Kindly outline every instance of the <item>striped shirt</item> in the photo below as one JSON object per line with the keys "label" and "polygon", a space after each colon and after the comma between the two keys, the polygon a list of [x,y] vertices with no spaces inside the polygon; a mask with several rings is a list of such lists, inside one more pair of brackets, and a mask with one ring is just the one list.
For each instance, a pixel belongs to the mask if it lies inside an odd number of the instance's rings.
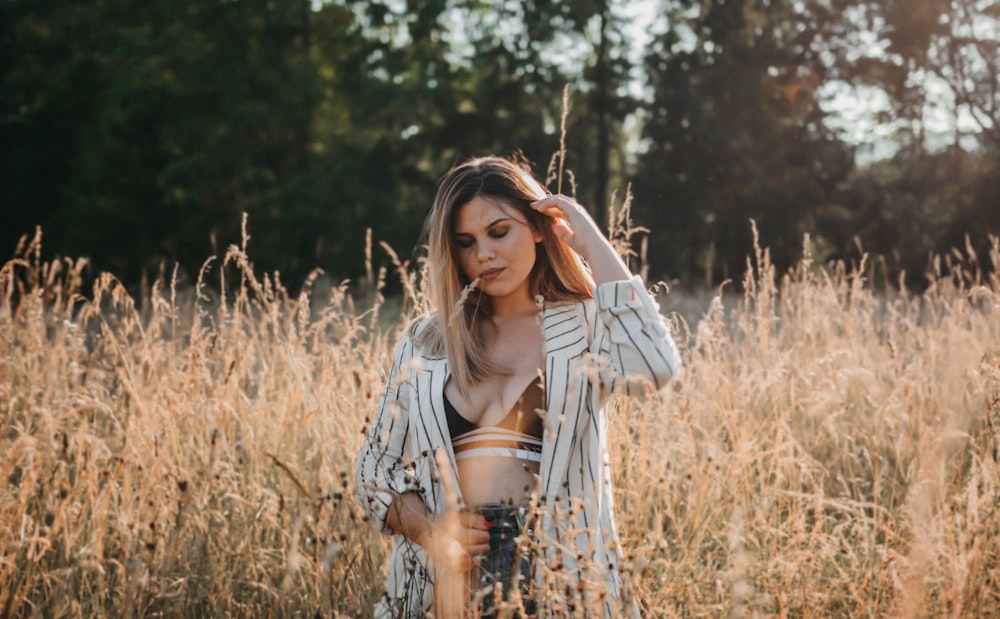
{"label": "striped shirt", "polygon": [[[680,356],[653,300],[638,277],[599,285],[592,300],[546,305],[541,313],[545,352],[545,399],[538,496],[543,509],[541,526],[535,530],[545,554],[537,562],[538,584],[553,588],[553,596],[543,594],[539,617],[556,613],[546,611],[546,601],[560,599],[565,606],[567,595],[579,596],[577,608],[592,606],[587,600],[600,599],[604,616],[636,615],[636,608],[619,568],[622,558],[615,519],[607,441],[607,417],[602,403],[610,393],[636,394],[663,387],[680,371]],[[448,426],[443,390],[450,375],[447,359],[426,354],[414,345],[414,338],[406,335],[399,344],[378,408],[355,462],[360,503],[368,516],[386,532],[386,513],[396,495],[410,491],[419,493],[431,513],[444,513],[446,505],[439,466],[448,466],[454,479],[456,456]],[[379,617],[422,617],[432,608],[434,575],[423,548],[398,534],[390,557],[386,591],[375,613]],[[415,326],[414,336],[427,324],[426,320]]]}

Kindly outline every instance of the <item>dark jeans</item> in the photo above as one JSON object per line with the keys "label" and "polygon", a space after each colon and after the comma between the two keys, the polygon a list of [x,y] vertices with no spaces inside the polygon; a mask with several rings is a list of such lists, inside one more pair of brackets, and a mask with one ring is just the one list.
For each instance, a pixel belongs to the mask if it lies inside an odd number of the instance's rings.
{"label": "dark jeans", "polygon": [[[526,614],[532,617],[535,613],[535,603],[531,593],[533,586],[533,557],[529,550],[518,548],[517,538],[526,527],[526,511],[524,507],[495,504],[487,504],[476,509],[492,527],[489,529],[490,537],[490,551],[480,563],[480,575],[479,588],[492,587],[484,596],[480,607],[483,617],[493,617],[494,597],[491,589],[497,582],[501,583],[504,601],[509,598],[508,594],[511,586],[518,586],[521,594],[522,602]],[[520,574],[520,583],[516,582]]]}

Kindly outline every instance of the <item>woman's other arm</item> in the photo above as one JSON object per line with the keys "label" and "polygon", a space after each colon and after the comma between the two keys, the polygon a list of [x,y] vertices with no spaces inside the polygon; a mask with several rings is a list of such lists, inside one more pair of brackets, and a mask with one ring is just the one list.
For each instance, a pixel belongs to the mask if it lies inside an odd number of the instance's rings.
{"label": "woman's other arm", "polygon": [[630,395],[634,390],[661,389],[671,380],[679,375],[681,368],[680,355],[655,302],[643,285],[641,278],[634,276],[625,281],[607,282],[598,286],[595,293],[596,319],[587,321],[594,327],[594,337],[591,350],[599,355],[599,369],[602,385],[610,391],[622,391]]}
{"label": "woman's other arm", "polygon": [[587,261],[597,286],[607,282],[627,280],[632,276],[626,265],[584,207],[569,197],[562,195],[550,195],[533,203],[531,207],[555,219],[552,227],[557,236],[569,245],[573,250]]}
{"label": "woman's other arm", "polygon": [[680,372],[681,362],[676,346],[659,313],[659,309],[638,276],[633,276],[623,261],[583,207],[567,196],[551,195],[533,203],[534,208],[554,218],[553,231],[588,262],[597,286],[594,292],[598,317],[588,316],[588,322],[593,330],[592,350],[601,357],[598,366],[602,384],[609,390],[630,392],[636,383],[644,383],[657,389],[661,388]]}
{"label": "woman's other arm", "polygon": [[[383,533],[400,534],[423,547],[429,554],[438,558],[447,557],[450,564],[466,568],[471,556],[486,554],[488,550],[488,532],[481,516],[470,513],[458,513],[456,505],[445,514],[432,514],[427,508],[414,466],[403,459],[408,452],[410,414],[408,408],[410,383],[407,377],[414,354],[414,343],[406,336],[398,347],[385,388],[365,441],[356,458],[355,465],[359,499],[365,514],[377,524]],[[459,545],[456,549],[450,541],[457,541]]]}

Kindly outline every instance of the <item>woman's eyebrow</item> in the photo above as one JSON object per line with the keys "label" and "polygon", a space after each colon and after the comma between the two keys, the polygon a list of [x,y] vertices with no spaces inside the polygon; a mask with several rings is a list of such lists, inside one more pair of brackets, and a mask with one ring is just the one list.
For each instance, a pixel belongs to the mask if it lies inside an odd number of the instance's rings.
{"label": "woman's eyebrow", "polygon": [[508,221],[517,221],[511,217],[500,217],[487,225],[487,229],[491,228],[498,224]]}

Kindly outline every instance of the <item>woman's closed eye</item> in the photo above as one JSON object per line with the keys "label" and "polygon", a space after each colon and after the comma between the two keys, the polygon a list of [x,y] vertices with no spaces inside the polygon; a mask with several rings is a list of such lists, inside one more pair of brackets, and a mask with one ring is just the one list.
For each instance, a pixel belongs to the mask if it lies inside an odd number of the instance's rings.
{"label": "woman's closed eye", "polygon": [[[476,242],[474,238],[465,235],[461,235],[456,237],[455,241],[457,246],[461,249],[468,249],[474,246]],[[487,233],[490,238],[498,239],[503,238],[509,233],[509,227],[505,226],[504,227],[492,229]]]}

